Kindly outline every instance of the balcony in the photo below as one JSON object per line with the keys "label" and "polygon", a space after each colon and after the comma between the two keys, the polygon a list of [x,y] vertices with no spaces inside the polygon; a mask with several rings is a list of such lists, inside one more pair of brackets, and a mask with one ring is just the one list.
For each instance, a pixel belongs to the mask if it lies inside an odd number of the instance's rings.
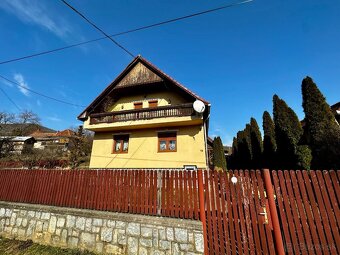
{"label": "balcony", "polygon": [[187,104],[175,105],[165,106],[161,106],[153,108],[147,108],[130,110],[120,111],[102,113],[90,114],[90,125],[96,124],[107,123],[111,123],[129,121],[145,120],[159,118],[174,117],[178,117],[193,116],[194,114],[192,103]]}

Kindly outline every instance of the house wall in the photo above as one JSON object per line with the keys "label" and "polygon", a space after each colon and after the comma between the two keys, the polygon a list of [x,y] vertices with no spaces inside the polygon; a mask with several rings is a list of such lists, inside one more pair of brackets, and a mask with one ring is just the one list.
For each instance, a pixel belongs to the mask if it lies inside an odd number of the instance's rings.
{"label": "house wall", "polygon": [[134,109],[134,102],[143,102],[143,108],[147,108],[149,107],[148,102],[149,100],[153,100],[157,99],[158,101],[158,106],[175,105],[179,104],[188,103],[183,97],[175,93],[168,91],[167,92],[149,93],[143,93],[143,94],[124,97],[117,100],[110,109],[110,111],[116,111],[129,110]]}
{"label": "house wall", "polygon": [[15,238],[21,240],[26,240],[30,239],[37,243],[66,248],[78,248],[93,251],[102,254],[198,254],[204,254],[202,223],[198,221],[176,219],[118,213],[93,211],[89,210],[14,203],[0,202],[0,235],[9,238]]}
{"label": "house wall", "polygon": [[119,132],[96,132],[94,138],[91,157],[90,166],[92,168],[181,168],[185,165],[196,165],[200,168],[206,168],[206,160],[204,136],[204,131],[202,125],[198,125],[196,126],[188,126],[169,128],[169,130],[177,130],[177,152],[158,152],[158,135],[157,131],[166,130],[163,128],[155,128],[136,130],[131,130],[121,133],[130,133],[128,153],[118,154],[112,154],[113,144],[113,134],[119,134]]}

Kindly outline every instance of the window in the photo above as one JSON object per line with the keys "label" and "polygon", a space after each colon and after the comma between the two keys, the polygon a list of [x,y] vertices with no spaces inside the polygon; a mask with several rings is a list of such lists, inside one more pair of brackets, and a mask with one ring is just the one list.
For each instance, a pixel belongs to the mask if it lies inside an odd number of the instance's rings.
{"label": "window", "polygon": [[139,109],[143,108],[143,103],[141,102],[135,102],[134,105],[134,109]]}
{"label": "window", "polygon": [[128,152],[129,136],[130,135],[114,135],[114,140],[113,153],[126,153]]}
{"label": "window", "polygon": [[154,108],[158,106],[158,100],[151,100],[147,102],[149,103],[149,108]]}
{"label": "window", "polygon": [[176,152],[177,150],[177,137],[176,132],[168,132],[164,133],[159,133],[158,136],[158,152]]}
{"label": "window", "polygon": [[184,170],[195,171],[197,170],[197,166],[195,165],[184,165]]}

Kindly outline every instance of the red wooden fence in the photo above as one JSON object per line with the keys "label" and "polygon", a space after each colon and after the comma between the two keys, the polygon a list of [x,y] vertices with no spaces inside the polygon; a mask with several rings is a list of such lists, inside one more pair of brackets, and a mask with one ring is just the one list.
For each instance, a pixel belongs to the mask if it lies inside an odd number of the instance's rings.
{"label": "red wooden fence", "polygon": [[164,170],[160,171],[152,170],[75,170],[71,171],[59,170],[0,170],[0,200],[5,201],[29,203],[68,207],[120,212],[173,217],[187,219],[199,219],[198,191],[197,172],[185,171]]}
{"label": "red wooden fence", "polygon": [[340,254],[340,211],[339,207],[340,197],[340,187],[339,183],[340,175],[340,171],[294,171],[272,171],[272,178],[275,189],[279,218],[281,222],[281,228],[286,252],[292,254]]}
{"label": "red wooden fence", "polygon": [[[277,211],[280,225],[278,230],[283,240],[285,252],[289,254],[340,254],[340,184],[340,171],[271,171],[271,181],[267,178],[266,186],[263,180],[263,172],[259,170],[231,170],[227,172],[204,171],[200,173],[200,183],[196,171],[157,170],[77,170],[73,171],[57,170],[0,170],[0,201],[20,202],[98,210],[173,217],[185,219],[200,219],[200,211],[204,220],[206,254],[274,254],[278,252],[274,236],[271,216],[267,195],[270,189],[275,188],[271,201]],[[236,177],[236,184],[231,181],[231,177]],[[204,202],[199,205],[199,199]]]}
{"label": "red wooden fence", "polygon": [[[227,172],[204,171],[205,202],[207,237],[207,254],[276,254],[277,252],[269,205],[267,198],[267,191],[264,184],[262,171],[232,170]],[[285,252],[289,254],[340,254],[340,211],[339,207],[340,199],[340,171],[286,171],[271,171],[271,181],[274,188],[274,195],[276,199],[274,205],[278,213],[281,233]],[[233,176],[237,178],[235,185],[231,180]]]}

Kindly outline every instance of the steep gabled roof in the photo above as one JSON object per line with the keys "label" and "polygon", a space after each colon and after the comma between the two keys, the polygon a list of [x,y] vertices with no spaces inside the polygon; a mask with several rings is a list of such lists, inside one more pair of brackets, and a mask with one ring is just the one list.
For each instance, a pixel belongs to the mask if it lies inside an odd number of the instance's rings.
{"label": "steep gabled roof", "polygon": [[[172,84],[178,88],[185,93],[198,100],[202,100],[201,101],[208,106],[209,102],[202,98],[165,73],[148,61],[139,55],[126,67],[108,87],[87,107],[85,109],[78,117],[78,119],[83,120],[87,119],[88,114],[92,112],[105,98],[107,96],[118,86],[121,87],[128,85],[122,81],[137,64],[141,63],[152,72],[153,72],[154,76],[152,78],[153,81],[166,81]],[[135,86],[136,84],[129,86]]]}
{"label": "steep gabled roof", "polygon": [[55,135],[55,136],[60,137],[70,137],[75,135],[76,133],[73,131],[69,129],[66,129],[62,131],[58,131]]}

